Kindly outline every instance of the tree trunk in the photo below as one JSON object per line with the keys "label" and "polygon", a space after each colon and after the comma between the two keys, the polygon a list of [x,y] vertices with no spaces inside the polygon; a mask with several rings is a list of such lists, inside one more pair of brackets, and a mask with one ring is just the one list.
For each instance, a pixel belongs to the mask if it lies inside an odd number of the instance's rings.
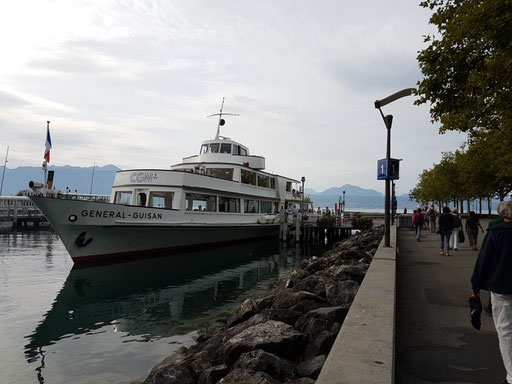
{"label": "tree trunk", "polygon": [[489,197],[487,198],[488,204],[488,213],[490,216],[492,209],[492,202],[491,197]]}
{"label": "tree trunk", "polygon": [[479,214],[482,214],[482,200],[480,197],[479,202]]}

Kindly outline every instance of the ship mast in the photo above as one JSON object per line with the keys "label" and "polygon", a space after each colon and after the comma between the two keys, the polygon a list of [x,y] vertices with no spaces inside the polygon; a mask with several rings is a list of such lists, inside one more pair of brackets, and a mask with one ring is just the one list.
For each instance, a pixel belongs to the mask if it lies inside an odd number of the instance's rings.
{"label": "ship mast", "polygon": [[220,113],[218,113],[207,116],[208,118],[214,116],[219,116],[219,119],[217,131],[216,135],[215,140],[219,140],[217,139],[222,138],[222,136],[220,136],[220,127],[224,125],[225,124],[225,120],[221,118],[224,115],[239,116],[239,114],[229,113],[227,113],[223,112],[223,108],[225,99],[223,96],[222,105],[221,103]]}
{"label": "ship mast", "polygon": [[9,146],[8,145],[5,159],[4,166],[3,170],[1,183],[0,186],[0,197],[2,194],[3,186],[5,173],[6,167],[6,165],[8,161],[7,159],[8,157]]}

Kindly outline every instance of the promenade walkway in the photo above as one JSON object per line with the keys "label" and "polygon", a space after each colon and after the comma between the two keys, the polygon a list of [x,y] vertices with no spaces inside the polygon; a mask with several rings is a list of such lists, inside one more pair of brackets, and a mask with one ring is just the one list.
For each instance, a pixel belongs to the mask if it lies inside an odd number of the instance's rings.
{"label": "promenade walkway", "polygon": [[[457,251],[452,251],[450,257],[439,255],[439,236],[427,230],[423,234],[421,242],[417,242],[413,231],[399,231],[398,236],[399,255],[397,261],[397,303],[395,383],[400,384],[441,383],[460,383],[497,384],[506,376],[499,350],[497,337],[492,318],[484,312],[482,316],[482,327],[480,332],[472,327],[469,318],[468,300],[471,288],[470,279],[478,252],[470,250],[467,240]],[[488,300],[488,292],[482,292],[482,304],[486,307]],[[479,233],[479,242],[483,241],[483,234]],[[482,222],[482,227],[487,228],[487,222]]]}

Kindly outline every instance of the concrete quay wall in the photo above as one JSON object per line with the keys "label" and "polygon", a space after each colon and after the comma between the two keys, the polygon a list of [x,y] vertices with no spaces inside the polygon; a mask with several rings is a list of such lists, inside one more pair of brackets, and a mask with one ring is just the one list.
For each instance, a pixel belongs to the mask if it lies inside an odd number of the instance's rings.
{"label": "concrete quay wall", "polygon": [[394,384],[395,328],[396,304],[396,265],[397,237],[396,226],[391,226],[391,248],[384,247],[384,238],[376,253],[345,320],[318,378],[315,384]]}

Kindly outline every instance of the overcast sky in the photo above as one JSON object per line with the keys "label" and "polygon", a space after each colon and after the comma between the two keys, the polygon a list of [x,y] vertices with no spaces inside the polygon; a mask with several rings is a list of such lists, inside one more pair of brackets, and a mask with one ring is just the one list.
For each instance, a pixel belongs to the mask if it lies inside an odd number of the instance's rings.
{"label": "overcast sky", "polygon": [[[226,97],[225,112],[240,113],[239,117],[229,118],[221,133],[248,146],[252,154],[265,156],[267,171],[295,178],[306,177],[306,186],[320,191],[347,183],[383,191],[385,182],[376,180],[378,159],[385,157],[386,129],[374,102],[402,89],[415,86],[421,75],[416,59],[417,52],[425,47],[422,36],[433,31],[428,22],[431,10],[420,8],[415,0],[318,1],[128,0],[26,0],[3,2],[0,8],[0,35],[2,51],[0,66],[0,155],[2,166],[6,148],[10,146],[8,168],[42,164],[47,120],[51,120],[50,129],[53,145],[50,164],[84,166],[113,164],[123,168],[166,168],[199,151],[201,141],[215,137],[217,120],[205,116],[218,112],[222,99]],[[416,184],[419,173],[441,159],[441,151],[456,150],[466,137],[455,133],[439,135],[437,126],[431,124],[427,106],[414,106],[412,95],[383,107],[384,114],[394,114],[392,133],[392,157],[402,158],[398,193],[405,193]]]}

